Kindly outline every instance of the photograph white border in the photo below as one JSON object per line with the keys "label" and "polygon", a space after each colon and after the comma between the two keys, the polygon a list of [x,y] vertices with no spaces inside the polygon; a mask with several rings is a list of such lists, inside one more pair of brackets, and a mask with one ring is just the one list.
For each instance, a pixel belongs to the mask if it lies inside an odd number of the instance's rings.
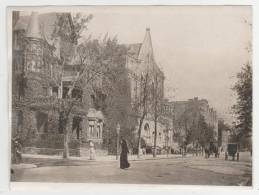
{"label": "photograph white border", "polygon": [[[10,192],[10,188],[17,190],[21,193],[30,191],[49,190],[55,192],[78,193],[82,193],[86,192],[90,194],[103,193],[108,194],[143,193],[147,193],[151,194],[155,193],[159,193],[202,194],[230,193],[239,194],[249,193],[254,194],[259,193],[259,183],[258,172],[259,158],[258,149],[256,146],[259,140],[257,130],[259,126],[256,120],[258,115],[259,107],[257,100],[259,96],[258,88],[259,90],[259,82],[255,75],[259,75],[258,62],[258,53],[257,55],[259,29],[258,28],[258,20],[259,16],[257,12],[258,8],[256,1],[236,0],[231,0],[225,1],[221,0],[201,1],[191,0],[173,1],[160,0],[153,1],[143,0],[121,1],[117,0],[97,1],[91,1],[75,0],[71,1],[65,0],[39,0],[35,1],[31,0],[2,0],[0,3],[0,17],[1,23],[0,34],[1,39],[0,42],[0,57],[1,61],[0,70],[0,88],[2,92],[0,104],[1,105],[0,118],[1,129],[0,134],[0,142],[2,145],[0,148],[0,160],[1,164],[0,169],[0,191]],[[10,32],[7,33],[7,7],[12,6],[48,6],[57,5],[62,6],[62,8],[72,5],[252,5],[253,7],[253,120],[253,187],[236,187],[206,186],[171,185],[145,185],[115,184],[72,184],[50,183],[13,183],[9,186],[10,166],[10,147],[9,143],[10,137],[9,124],[10,115],[8,107],[10,104],[8,97],[10,91],[8,82],[10,82],[10,61],[10,53],[7,53],[7,36]],[[12,191],[12,193],[16,193],[18,191]]]}

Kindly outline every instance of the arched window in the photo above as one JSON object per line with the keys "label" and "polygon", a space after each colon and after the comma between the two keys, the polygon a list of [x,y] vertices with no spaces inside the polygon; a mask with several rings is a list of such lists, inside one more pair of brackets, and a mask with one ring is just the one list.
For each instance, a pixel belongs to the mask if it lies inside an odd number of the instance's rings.
{"label": "arched window", "polygon": [[150,137],[150,128],[148,123],[147,122],[144,126],[144,130],[145,130],[147,136]]}
{"label": "arched window", "polygon": [[162,142],[162,135],[160,131],[159,134],[159,141]]}

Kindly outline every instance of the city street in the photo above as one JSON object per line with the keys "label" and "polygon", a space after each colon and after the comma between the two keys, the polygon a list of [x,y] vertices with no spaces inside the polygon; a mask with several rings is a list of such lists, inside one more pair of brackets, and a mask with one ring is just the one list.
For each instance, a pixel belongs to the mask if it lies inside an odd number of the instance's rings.
{"label": "city street", "polygon": [[176,157],[171,157],[167,159],[148,160],[130,161],[131,167],[126,170],[119,169],[119,164],[115,161],[90,161],[70,160],[66,161],[58,160],[45,164],[43,163],[33,168],[16,169],[15,173],[12,177],[12,181],[35,182],[74,182],[81,183],[85,182],[92,183],[117,183],[140,184],[151,184],[200,185],[251,185],[252,166],[250,156],[246,153],[240,155],[240,161],[225,161],[222,156],[221,158],[217,159],[213,157],[206,159],[200,156]]}

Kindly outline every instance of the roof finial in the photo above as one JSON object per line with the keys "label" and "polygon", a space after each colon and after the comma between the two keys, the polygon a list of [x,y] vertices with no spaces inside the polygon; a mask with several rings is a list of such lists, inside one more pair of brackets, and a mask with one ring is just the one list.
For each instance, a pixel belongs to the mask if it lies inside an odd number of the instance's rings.
{"label": "roof finial", "polygon": [[150,32],[150,28],[146,28],[146,31],[144,41],[143,41],[140,49],[138,58],[142,60],[146,59],[147,57],[148,56],[152,58],[153,58],[153,51],[151,37]]}

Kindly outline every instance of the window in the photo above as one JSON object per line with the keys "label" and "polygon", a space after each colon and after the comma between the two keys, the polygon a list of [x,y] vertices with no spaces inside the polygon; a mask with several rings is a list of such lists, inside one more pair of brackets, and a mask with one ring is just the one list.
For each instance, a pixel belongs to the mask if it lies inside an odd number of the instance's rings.
{"label": "window", "polygon": [[64,125],[64,121],[63,123],[64,119],[64,114],[66,113],[62,112],[61,112],[59,116],[59,126],[58,131],[61,135],[64,131],[64,127],[65,129]]}
{"label": "window", "polygon": [[94,125],[89,125],[89,132],[90,138],[93,138],[94,136]]}
{"label": "window", "polygon": [[97,138],[101,138],[101,129],[99,124],[97,127]]}
{"label": "window", "polygon": [[48,131],[48,115],[46,114],[47,113],[37,112],[35,116],[36,120],[36,124],[38,132],[43,133],[47,133]]}
{"label": "window", "polygon": [[160,131],[159,134],[159,141],[162,142],[162,135]]}
{"label": "window", "polygon": [[144,126],[144,131],[145,129],[146,136],[150,137],[150,131],[149,124],[147,122]]}
{"label": "window", "polygon": [[54,97],[58,97],[58,87],[52,87],[52,94]]}
{"label": "window", "polygon": [[82,123],[81,125],[82,119],[83,118],[76,116],[73,118],[72,127],[72,132],[76,131],[76,136],[78,140],[80,138],[80,134],[82,131],[82,125],[81,127]]}
{"label": "window", "polygon": [[78,89],[73,89],[72,92],[72,98],[78,99],[78,100],[82,101],[82,90]]}
{"label": "window", "polygon": [[62,97],[63,99],[67,97],[69,89],[68,87],[63,87],[63,92]]}
{"label": "window", "polygon": [[43,87],[42,89],[43,91],[43,95],[46,96],[48,95],[48,88],[47,87]]}

